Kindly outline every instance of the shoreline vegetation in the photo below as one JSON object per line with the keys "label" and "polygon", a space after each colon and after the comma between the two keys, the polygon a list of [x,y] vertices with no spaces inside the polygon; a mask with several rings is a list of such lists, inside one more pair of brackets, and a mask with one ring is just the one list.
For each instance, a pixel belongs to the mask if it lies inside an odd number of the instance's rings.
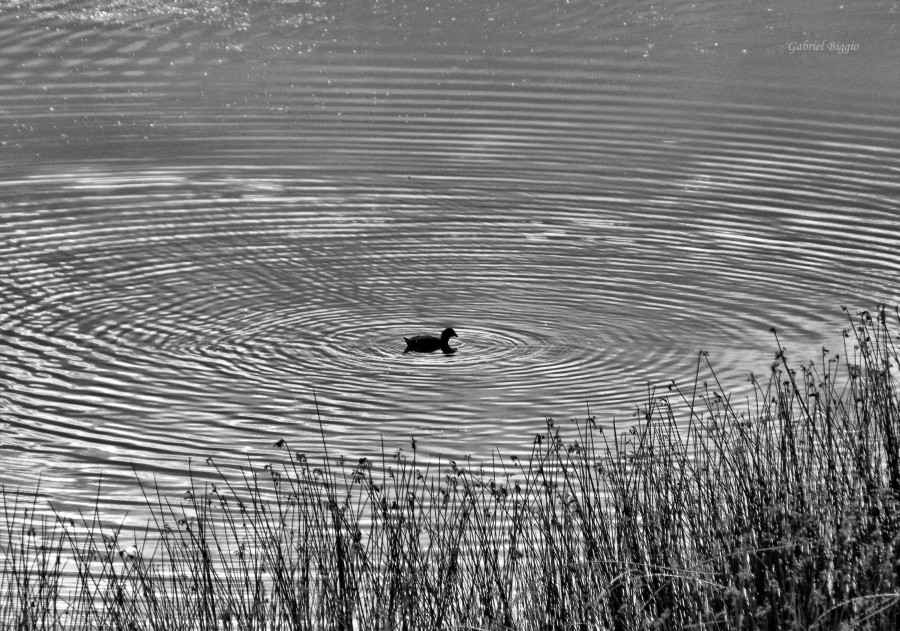
{"label": "shoreline vegetation", "polygon": [[[314,461],[283,440],[276,443],[274,464],[245,466],[242,474],[228,474],[208,460],[219,479],[202,485],[193,474],[185,497],[171,500],[144,488],[151,521],[138,546],[119,547],[126,534],[92,516],[67,516],[54,511],[52,498],[3,489],[0,495],[0,630],[109,629],[123,630],[242,629],[404,630],[409,629],[900,629],[900,407],[897,385],[899,312],[850,312],[841,355],[823,349],[821,357],[807,364],[791,365],[775,334],[777,352],[767,379],[751,377],[751,397],[733,403],[715,379],[649,392],[632,424],[605,424],[592,417],[561,424],[548,419],[527,457],[495,456],[490,464],[417,462],[415,441],[410,452],[383,456],[382,462],[330,458],[323,439],[322,457]],[[710,362],[701,351],[696,374]]]}

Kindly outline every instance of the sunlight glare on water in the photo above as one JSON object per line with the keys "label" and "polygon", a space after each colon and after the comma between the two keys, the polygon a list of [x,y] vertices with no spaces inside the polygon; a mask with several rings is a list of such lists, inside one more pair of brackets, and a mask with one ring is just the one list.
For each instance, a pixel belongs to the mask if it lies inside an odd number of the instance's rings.
{"label": "sunlight glare on water", "polygon": [[[650,388],[692,384],[700,350],[707,350],[723,384],[743,395],[749,370],[765,372],[775,349],[771,325],[797,360],[815,359],[823,344],[840,351],[841,305],[857,309],[897,303],[900,172],[896,7],[873,1],[844,6],[621,2],[380,2],[175,0],[79,2],[18,1],[0,6],[0,363],[0,483],[41,485],[74,505],[90,503],[102,473],[111,511],[140,505],[132,470],[156,474],[163,488],[183,489],[187,461],[265,459],[282,436],[299,450],[319,450],[316,402],[330,449],[354,458],[395,451],[416,435],[423,458],[456,458],[526,450],[545,417],[597,416],[601,422],[629,422]],[[403,335],[437,333],[447,325],[459,333],[453,356],[404,354]]]}

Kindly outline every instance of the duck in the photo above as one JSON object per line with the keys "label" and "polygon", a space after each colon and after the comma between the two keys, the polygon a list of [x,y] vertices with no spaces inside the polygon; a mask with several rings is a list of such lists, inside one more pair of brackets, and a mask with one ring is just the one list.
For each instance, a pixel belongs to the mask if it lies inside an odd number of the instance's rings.
{"label": "duck", "polygon": [[445,354],[455,353],[457,349],[450,346],[448,341],[452,337],[459,337],[453,329],[448,327],[441,333],[440,337],[429,335],[421,335],[408,338],[404,337],[407,346],[404,352],[417,352],[428,353],[440,350]]}

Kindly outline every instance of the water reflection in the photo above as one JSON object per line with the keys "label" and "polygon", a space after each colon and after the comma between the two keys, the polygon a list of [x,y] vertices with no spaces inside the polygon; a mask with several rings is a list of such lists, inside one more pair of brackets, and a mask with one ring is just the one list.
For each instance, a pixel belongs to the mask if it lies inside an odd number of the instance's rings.
{"label": "water reflection", "polygon": [[[774,345],[765,331],[774,324],[796,355],[810,358],[843,327],[839,306],[897,302],[898,124],[893,110],[898,82],[882,82],[892,37],[885,6],[872,2],[854,9],[855,23],[838,9],[806,17],[797,6],[726,8],[720,4],[460,3],[403,7],[384,3],[207,2],[20,3],[1,11],[0,114],[2,303],[0,313],[4,483],[42,479],[49,492],[88,502],[102,470],[114,505],[135,503],[132,465],[177,487],[187,459],[261,457],[285,435],[318,446],[316,406],[333,450],[354,456],[419,440],[421,453],[490,455],[490,448],[525,449],[543,417],[584,415],[588,403],[599,418],[627,419],[650,386],[694,378],[699,349],[708,349],[723,381],[740,392],[748,370],[764,370]],[[404,354],[403,336],[451,325],[460,333],[457,354]],[[791,56],[789,41],[818,36],[861,39],[858,54]]]}

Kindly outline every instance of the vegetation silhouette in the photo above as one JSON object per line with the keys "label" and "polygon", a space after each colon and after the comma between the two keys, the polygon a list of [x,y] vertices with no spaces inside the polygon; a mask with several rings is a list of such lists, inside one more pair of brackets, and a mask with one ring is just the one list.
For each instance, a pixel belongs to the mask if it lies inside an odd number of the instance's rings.
{"label": "vegetation silhouette", "polygon": [[444,466],[418,460],[415,441],[409,453],[382,454],[381,462],[309,457],[278,440],[275,462],[261,466],[250,462],[237,477],[208,460],[218,482],[201,486],[194,474],[180,502],[146,490],[145,496],[154,521],[131,541],[121,528],[105,526],[97,515],[75,518],[44,510],[38,495],[3,489],[4,532],[0,550],[0,628],[17,629],[599,629],[897,629],[900,622],[900,410],[897,387],[896,310],[849,314],[843,358],[824,349],[817,361],[793,367],[779,343],[768,380],[751,378],[753,397],[736,406],[714,378],[702,383],[698,375],[710,362],[701,351],[693,384],[648,392],[634,424],[604,426],[593,416],[562,425],[549,418],[525,457],[495,455],[491,463],[449,462]]}

